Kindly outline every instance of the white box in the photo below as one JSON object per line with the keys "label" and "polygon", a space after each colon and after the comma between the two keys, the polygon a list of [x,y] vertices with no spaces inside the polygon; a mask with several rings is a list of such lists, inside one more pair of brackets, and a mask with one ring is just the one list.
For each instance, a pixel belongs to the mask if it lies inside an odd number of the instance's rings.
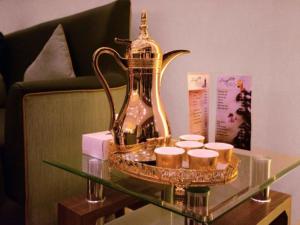
{"label": "white box", "polygon": [[111,133],[108,131],[103,131],[101,132],[92,133],[84,134],[82,136],[82,150],[83,154],[84,154],[100,159],[104,160],[108,159],[109,154],[109,141],[113,138]]}

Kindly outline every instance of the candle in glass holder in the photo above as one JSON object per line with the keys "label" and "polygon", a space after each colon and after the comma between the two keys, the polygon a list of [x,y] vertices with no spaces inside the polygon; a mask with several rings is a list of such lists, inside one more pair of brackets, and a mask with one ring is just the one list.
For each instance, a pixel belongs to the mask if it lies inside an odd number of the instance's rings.
{"label": "candle in glass holder", "polygon": [[205,137],[201,135],[191,134],[187,134],[179,136],[179,139],[182,141],[196,141],[204,143]]}
{"label": "candle in glass holder", "polygon": [[176,147],[159,147],[154,150],[156,157],[156,165],[159,167],[172,168],[177,169],[182,167],[182,158],[185,151],[184,149]]}
{"label": "candle in glass holder", "polygon": [[212,142],[204,145],[205,148],[211,150],[217,151],[219,154],[218,161],[222,162],[223,163],[227,163],[231,161],[232,154],[234,146],[230,144],[218,142]]}
{"label": "candle in glass holder", "polygon": [[204,146],[203,143],[196,141],[178,141],[180,142],[176,142],[175,145],[180,148],[184,149],[185,151],[183,158],[186,161],[188,161],[187,152],[190,150],[195,149],[199,149],[203,147]]}
{"label": "candle in glass holder", "polygon": [[196,149],[188,151],[189,164],[189,168],[192,169],[200,169],[204,167],[208,167],[215,168],[217,164],[217,159],[219,155],[219,153],[215,151],[211,150],[199,149]]}

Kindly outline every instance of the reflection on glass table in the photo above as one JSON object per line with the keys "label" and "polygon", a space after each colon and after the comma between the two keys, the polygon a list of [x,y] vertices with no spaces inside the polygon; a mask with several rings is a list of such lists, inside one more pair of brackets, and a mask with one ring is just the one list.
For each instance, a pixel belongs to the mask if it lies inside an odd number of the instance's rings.
{"label": "reflection on glass table", "polygon": [[[174,186],[161,184],[142,180],[125,174],[118,170],[111,168],[108,161],[103,161],[84,155],[82,157],[81,163],[77,162],[77,164],[66,163],[63,159],[57,160],[49,159],[45,160],[46,163],[74,174],[93,181],[108,187],[136,197],[158,206],[186,217],[188,220],[191,219],[200,222],[209,222],[219,217],[240,203],[249,198],[252,197],[256,200],[268,201],[268,189],[271,184],[300,164],[300,158],[285,156],[272,152],[266,152],[256,153],[235,149],[234,152],[240,161],[237,178],[229,183],[203,187],[187,187],[184,196],[175,194],[175,190]],[[264,197],[256,196],[259,192]],[[91,161],[93,166],[91,169]]]}

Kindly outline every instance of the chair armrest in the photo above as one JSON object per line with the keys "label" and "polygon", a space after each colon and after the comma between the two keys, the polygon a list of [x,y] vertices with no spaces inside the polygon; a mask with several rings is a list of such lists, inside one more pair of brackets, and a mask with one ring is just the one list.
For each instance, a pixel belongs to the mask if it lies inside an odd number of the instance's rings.
{"label": "chair armrest", "polygon": [[7,97],[6,106],[6,112],[5,135],[5,143],[9,143],[11,138],[20,137],[19,134],[14,132],[18,130],[21,131],[22,118],[23,110],[22,111],[23,98],[26,94],[43,92],[64,91],[78,90],[87,89],[97,89],[101,87],[95,76],[88,76],[84,77],[72,78],[67,79],[53,80],[36,81],[28,82],[17,82],[11,86]]}
{"label": "chair armrest", "polygon": [[[14,98],[14,95],[24,95],[30,93],[40,92],[53,91],[75,90],[88,89],[98,89],[102,87],[95,76],[84,76],[82,77],[70,78],[54,80],[31,81],[29,82],[17,82],[13,84],[9,91],[9,96]],[[109,86],[112,88],[121,86],[126,83],[123,81],[119,81],[112,79],[108,79]],[[114,77],[114,73],[113,75],[110,77]]]}
{"label": "chair armrest", "polygon": [[[48,195],[45,193],[39,193],[39,197],[33,198],[33,187],[32,183],[36,185],[34,181],[27,179],[37,179],[40,183],[43,178],[31,175],[33,171],[43,168],[42,158],[57,154],[54,151],[70,154],[71,149],[75,151],[74,155],[81,154],[81,134],[91,132],[107,129],[109,117],[109,108],[105,92],[101,89],[96,77],[81,77],[79,78],[50,81],[22,82],[15,83],[10,89],[7,100],[6,110],[5,133],[4,166],[5,187],[8,195],[13,199],[22,205],[27,205],[29,209],[25,211],[32,213],[32,207],[39,208],[37,201],[43,202],[43,198]],[[117,110],[121,107],[125,90],[125,86],[116,87],[117,84],[110,83],[112,87],[112,92],[117,104]],[[68,140],[67,147],[60,149],[59,142]],[[47,138],[42,140],[42,142],[35,142],[35,140],[39,140],[41,132]],[[56,144],[46,143],[51,141],[51,137],[60,139],[55,139]],[[61,181],[56,178],[51,180],[56,184]],[[60,121],[52,124],[52,120],[55,118]],[[49,172],[46,167],[46,174]],[[95,120],[100,121],[95,124]],[[54,202],[52,198],[52,208]],[[108,115],[102,116],[103,113]]]}
{"label": "chair armrest", "polygon": [[[88,76],[84,77],[56,80],[35,81],[31,82],[17,82],[10,87],[6,101],[5,130],[5,145],[3,153],[3,171],[5,179],[5,188],[8,195],[22,205],[24,205],[25,197],[25,193],[19,190],[24,190],[24,188],[20,189],[18,184],[24,184],[24,152],[23,148],[24,144],[23,131],[23,97],[27,94],[40,92],[63,91],[85,89],[95,89],[101,87],[95,76]],[[13,170],[13,174],[17,176],[20,180],[15,183],[16,179],[11,175]]]}

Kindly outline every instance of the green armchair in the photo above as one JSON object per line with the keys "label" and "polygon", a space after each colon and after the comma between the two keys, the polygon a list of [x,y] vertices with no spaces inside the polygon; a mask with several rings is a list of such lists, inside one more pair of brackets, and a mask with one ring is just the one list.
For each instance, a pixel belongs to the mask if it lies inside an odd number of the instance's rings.
{"label": "green armchair", "polygon": [[[109,4],[74,15],[48,22],[23,30],[5,36],[7,51],[5,68],[1,71],[8,91],[5,108],[5,118],[4,143],[1,150],[2,157],[3,189],[0,185],[0,196],[5,196],[0,203],[0,221],[6,221],[5,224],[25,224],[29,225],[50,224],[56,224],[56,203],[69,196],[84,192],[86,182],[82,179],[50,167],[42,162],[43,159],[58,159],[63,157],[73,163],[81,163],[81,135],[85,133],[94,132],[107,129],[109,124],[109,108],[105,93],[94,75],[91,63],[93,51],[102,46],[109,46],[124,54],[125,46],[116,45],[113,41],[114,37],[129,38],[130,12],[130,2],[126,0],[120,0]],[[63,25],[68,43],[76,78],[47,81],[22,82],[24,72],[28,66],[35,58],[58,24]],[[107,57],[103,59],[103,73],[107,75],[107,79],[118,107],[120,108],[124,98],[126,79],[123,72],[114,62],[112,58]],[[10,214],[5,213],[9,210]]]}

